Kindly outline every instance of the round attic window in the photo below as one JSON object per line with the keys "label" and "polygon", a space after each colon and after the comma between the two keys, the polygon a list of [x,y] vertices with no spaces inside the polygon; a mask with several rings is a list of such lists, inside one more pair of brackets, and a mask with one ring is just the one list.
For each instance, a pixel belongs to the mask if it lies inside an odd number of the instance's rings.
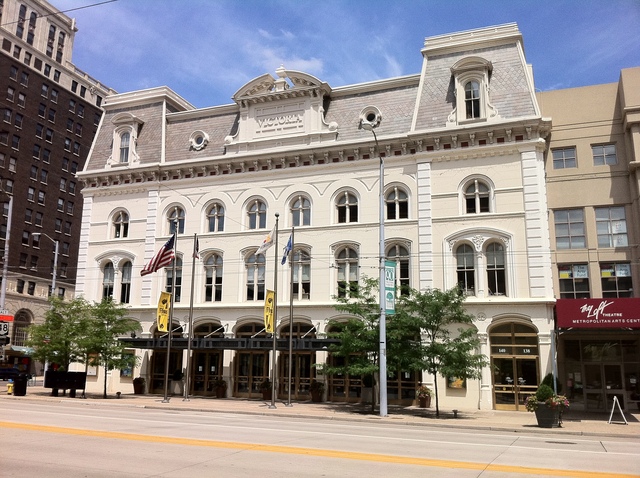
{"label": "round attic window", "polygon": [[204,148],[209,142],[209,138],[208,134],[199,130],[192,133],[189,140],[191,148],[196,150],[200,150]]}

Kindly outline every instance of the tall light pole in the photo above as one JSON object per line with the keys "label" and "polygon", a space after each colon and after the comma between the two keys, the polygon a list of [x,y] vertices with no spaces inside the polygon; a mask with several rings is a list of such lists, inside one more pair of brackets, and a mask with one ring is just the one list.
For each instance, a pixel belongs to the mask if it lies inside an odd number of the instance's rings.
{"label": "tall light pole", "polygon": [[57,296],[56,286],[57,270],[57,265],[59,249],[59,241],[52,238],[45,233],[32,233],[33,237],[43,236],[47,238],[53,242],[55,246],[54,255],[54,261],[52,278],[51,291],[51,295],[55,297]]}
{"label": "tall light pole", "polygon": [[379,302],[380,312],[379,335],[379,376],[380,398],[380,417],[387,417],[387,368],[386,345],[386,312],[385,289],[385,242],[384,219],[384,161],[380,151],[376,134],[374,130],[380,123],[381,117],[378,112],[371,111],[366,113],[365,117],[361,119],[360,124],[361,128],[372,132],[379,158],[379,251]]}

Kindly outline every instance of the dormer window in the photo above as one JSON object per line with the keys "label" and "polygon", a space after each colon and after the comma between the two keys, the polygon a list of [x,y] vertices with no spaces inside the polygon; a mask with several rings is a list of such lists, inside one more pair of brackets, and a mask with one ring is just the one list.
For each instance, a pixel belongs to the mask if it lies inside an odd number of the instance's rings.
{"label": "dormer window", "polygon": [[454,126],[477,121],[488,121],[498,117],[497,112],[490,102],[489,93],[490,80],[493,67],[491,62],[476,56],[464,58],[455,63],[451,69],[454,80],[454,93],[456,100],[453,110],[447,120],[447,126]]}
{"label": "dormer window", "polygon": [[121,113],[112,118],[112,123],[115,127],[113,133],[113,139],[112,154],[107,163],[107,167],[113,167],[134,165],[139,162],[139,157],[136,149],[138,136],[144,123],[142,120],[129,113]]}

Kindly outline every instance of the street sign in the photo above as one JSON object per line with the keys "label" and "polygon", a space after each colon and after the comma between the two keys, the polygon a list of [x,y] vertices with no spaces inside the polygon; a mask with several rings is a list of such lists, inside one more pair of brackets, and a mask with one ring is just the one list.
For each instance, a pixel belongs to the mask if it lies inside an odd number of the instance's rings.
{"label": "street sign", "polygon": [[10,314],[8,310],[4,309],[0,309],[0,322],[13,322],[14,320],[14,316]]}
{"label": "street sign", "polygon": [[9,324],[6,322],[0,322],[0,336],[4,336],[8,335],[9,329]]}

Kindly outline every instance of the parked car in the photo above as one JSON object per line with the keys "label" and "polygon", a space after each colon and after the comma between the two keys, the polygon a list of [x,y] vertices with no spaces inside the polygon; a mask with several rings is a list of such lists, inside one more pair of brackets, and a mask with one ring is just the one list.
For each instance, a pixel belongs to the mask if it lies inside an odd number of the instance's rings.
{"label": "parked car", "polygon": [[15,367],[0,367],[0,378],[4,381],[6,381],[10,379],[15,380],[16,378],[20,373],[19,369]]}

